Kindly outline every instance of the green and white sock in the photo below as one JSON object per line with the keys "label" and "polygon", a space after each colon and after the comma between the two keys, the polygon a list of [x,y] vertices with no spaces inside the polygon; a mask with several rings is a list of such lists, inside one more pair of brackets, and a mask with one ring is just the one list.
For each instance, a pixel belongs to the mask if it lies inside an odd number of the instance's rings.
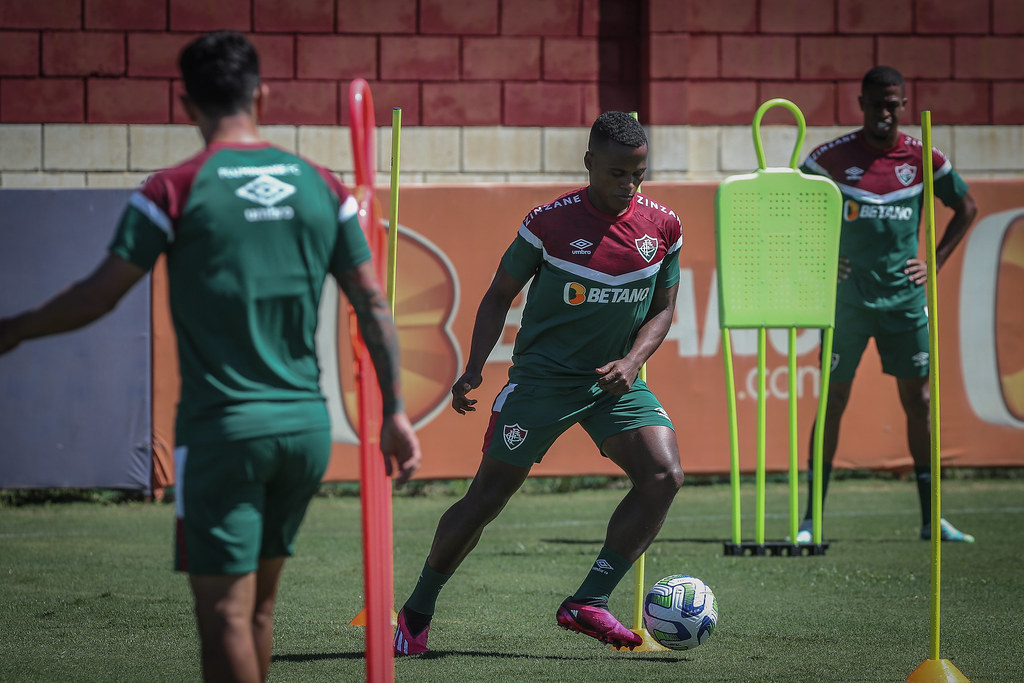
{"label": "green and white sock", "polygon": [[606,547],[603,547],[587,576],[572,597],[573,601],[588,605],[605,606],[612,592],[632,566],[632,563]]}

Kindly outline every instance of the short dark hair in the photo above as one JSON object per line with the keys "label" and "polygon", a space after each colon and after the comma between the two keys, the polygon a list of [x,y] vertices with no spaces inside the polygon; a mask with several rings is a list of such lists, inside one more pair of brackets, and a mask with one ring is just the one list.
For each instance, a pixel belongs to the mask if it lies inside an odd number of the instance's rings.
{"label": "short dark hair", "polygon": [[905,82],[901,73],[894,68],[889,66],[880,65],[874,67],[867,72],[863,78],[862,83],[862,92],[870,88],[876,87],[883,88],[894,86],[905,88]]}
{"label": "short dark hair", "polygon": [[609,111],[598,116],[591,128],[588,146],[593,149],[595,143],[602,144],[610,141],[634,148],[638,148],[648,144],[648,140],[645,131],[638,121],[630,114],[619,111]]}
{"label": "short dark hair", "polygon": [[254,90],[260,85],[259,62],[257,53],[251,42],[240,33],[229,31],[218,31],[198,38],[185,47],[179,58],[179,65],[187,94],[195,105],[207,116],[218,117],[251,110]]}

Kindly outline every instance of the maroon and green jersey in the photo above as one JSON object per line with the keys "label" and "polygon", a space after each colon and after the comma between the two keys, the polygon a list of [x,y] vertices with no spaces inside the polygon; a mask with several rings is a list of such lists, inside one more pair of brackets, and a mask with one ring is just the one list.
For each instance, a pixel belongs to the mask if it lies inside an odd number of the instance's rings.
{"label": "maroon and green jersey", "polygon": [[617,217],[601,213],[589,201],[585,187],[562,195],[551,203],[534,208],[526,217],[500,263],[512,276],[525,282],[533,277],[513,351],[513,365],[508,374],[511,382],[530,384],[591,385],[597,378],[596,369],[627,354],[649,309],[654,288],[669,288],[679,282],[678,256],[682,241],[680,221],[673,211],[638,193],[626,211]]}
{"label": "maroon and green jersey", "polygon": [[[908,259],[918,258],[919,232],[923,202],[923,146],[921,141],[903,133],[893,148],[886,150],[873,149],[863,140],[863,131],[859,130],[815,148],[803,164],[802,171],[827,176],[838,185],[843,197],[843,216],[839,256],[850,259],[851,275],[838,284],[837,300],[860,307],[896,310],[920,309],[925,306],[926,288],[912,284],[904,271]],[[935,195],[947,206],[956,205],[967,192],[967,186],[943,153],[933,147],[932,158]]]}
{"label": "maroon and green jersey", "polygon": [[147,270],[166,252],[171,312],[176,333],[182,383],[175,438],[181,444],[240,439],[328,427],[328,417],[319,385],[319,370],[314,350],[318,307],[326,275],[354,267],[371,257],[357,218],[357,203],[340,182],[326,170],[279,148],[264,144],[214,144],[177,166],[155,174],[129,199],[109,251]]}

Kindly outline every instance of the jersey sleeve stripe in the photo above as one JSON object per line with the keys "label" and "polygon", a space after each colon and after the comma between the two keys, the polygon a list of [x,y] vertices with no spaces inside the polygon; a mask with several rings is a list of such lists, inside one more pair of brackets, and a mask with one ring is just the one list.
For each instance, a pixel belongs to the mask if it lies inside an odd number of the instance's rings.
{"label": "jersey sleeve stripe", "polygon": [[173,242],[174,238],[174,234],[172,222],[168,215],[154,202],[139,191],[134,191],[129,200],[129,204],[145,216],[153,224],[166,234],[168,242]]}
{"label": "jersey sleeve stripe", "polygon": [[814,174],[815,174],[831,178],[831,176],[826,169],[817,162],[812,155],[812,156],[806,159],[803,165],[805,167]]}
{"label": "jersey sleeve stripe", "polygon": [[682,235],[676,240],[674,244],[670,245],[666,252],[670,254],[681,249],[682,243]]}
{"label": "jersey sleeve stripe", "polygon": [[339,210],[339,223],[343,223],[358,214],[359,204],[353,195],[349,195],[342,204]]}
{"label": "jersey sleeve stripe", "polygon": [[518,232],[519,236],[525,240],[529,244],[535,248],[539,249],[543,249],[543,244],[541,239],[527,228],[525,225],[522,225]]}

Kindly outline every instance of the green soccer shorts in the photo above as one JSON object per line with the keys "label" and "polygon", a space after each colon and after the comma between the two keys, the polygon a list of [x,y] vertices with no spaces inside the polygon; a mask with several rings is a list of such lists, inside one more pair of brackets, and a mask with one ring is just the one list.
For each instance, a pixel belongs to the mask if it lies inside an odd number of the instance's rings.
{"label": "green soccer shorts", "polygon": [[929,372],[929,339],[927,309],[891,310],[866,309],[837,302],[830,382],[847,382],[852,381],[869,338],[873,337],[881,359],[883,372],[898,378],[907,379],[925,377]]}
{"label": "green soccer shorts", "polygon": [[579,423],[599,448],[608,437],[645,426],[659,425],[674,428],[665,409],[643,381],[638,378],[627,393],[621,396],[611,395],[594,385],[577,387],[506,384],[494,401],[490,422],[484,439],[483,452],[506,463],[526,468],[538,463],[558,437],[574,424]]}
{"label": "green soccer shorts", "polygon": [[256,571],[259,559],[292,556],[298,530],[312,496],[317,491],[330,457],[331,445],[329,428],[289,434],[179,447],[175,451],[176,477],[175,490],[177,521],[175,569],[198,575],[244,574]]}

